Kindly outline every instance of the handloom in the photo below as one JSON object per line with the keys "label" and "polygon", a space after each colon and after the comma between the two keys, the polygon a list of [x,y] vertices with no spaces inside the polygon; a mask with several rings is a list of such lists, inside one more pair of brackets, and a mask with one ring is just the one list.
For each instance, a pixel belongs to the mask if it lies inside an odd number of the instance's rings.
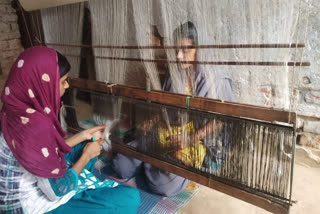
{"label": "handloom", "polygon": [[[288,213],[292,202],[292,184],[296,134],[296,122],[294,90],[294,78],[301,67],[311,66],[309,62],[303,61],[303,43],[308,23],[301,24],[301,17],[303,4],[301,0],[252,1],[240,2],[235,0],[223,3],[217,0],[186,1],[182,0],[145,1],[141,0],[92,0],[88,2],[40,10],[42,25],[33,24],[42,29],[44,38],[37,36],[42,44],[55,48],[68,57],[72,67],[70,86],[78,93],[71,98],[78,97],[79,93],[87,92],[87,101],[92,105],[93,119],[100,125],[119,119],[119,125],[113,129],[111,136],[113,150],[138,158],[170,172],[177,174],[275,213]],[[222,71],[227,71],[237,88],[238,103],[187,95],[180,89],[184,82],[180,78],[178,65],[182,63],[192,64],[205,70],[206,79],[210,85],[214,85],[216,76]],[[198,28],[199,45],[177,46],[172,35],[173,30],[183,22],[192,20]],[[193,61],[177,61],[176,50],[197,49],[197,59]],[[172,79],[174,93],[161,91],[161,73],[164,69],[169,72]],[[181,153],[181,145],[167,144],[167,137],[181,134],[185,140],[184,148],[190,149]],[[152,33],[150,29],[154,25],[158,27],[163,40],[161,45],[152,44]],[[84,61],[90,65],[85,68],[95,72],[88,72],[87,77],[80,79],[79,69]],[[210,124],[204,132],[201,142],[194,137],[195,132],[205,124]],[[139,145],[135,148],[125,145],[130,139],[138,139]],[[267,87],[260,89],[254,87],[257,80]],[[217,91],[209,89],[210,97],[216,98]],[[266,92],[262,101],[257,92]],[[120,122],[126,123],[127,128],[124,132]],[[273,93],[285,100],[283,104]],[[81,107],[74,106],[77,112]],[[248,93],[248,98],[242,95]]]}
{"label": "handloom", "polygon": [[[139,128],[134,127],[128,131],[128,136],[121,136],[120,129],[112,131],[112,146],[114,150],[150,163],[158,167],[185,177],[222,192],[241,199],[275,213],[287,213],[291,204],[293,163],[294,159],[295,133],[294,123],[288,123],[290,114],[290,120],[295,122],[295,113],[247,105],[243,105],[204,98],[187,96],[158,91],[151,91],[119,85],[110,87],[110,84],[82,79],[72,79],[70,83],[73,87],[90,92],[92,99],[99,100],[104,104],[107,100],[122,99],[124,109],[121,115],[131,119],[127,123],[133,124],[137,121],[150,121],[150,127],[155,115],[160,115],[160,119],[146,135]],[[164,111],[171,117],[176,116],[179,123],[186,127],[184,131],[174,126],[171,127],[173,133],[182,132],[188,140],[186,147],[194,147],[197,142],[190,138],[193,129],[203,123],[210,122],[214,124],[207,132],[213,133],[212,140],[203,141],[203,145],[206,149],[206,155],[200,167],[198,163],[202,157],[197,151],[191,152],[188,160],[178,157],[178,145],[163,145],[159,143],[159,130],[166,126]],[[135,148],[126,145],[128,138],[138,139],[139,145]],[[188,107],[185,101],[190,98]],[[186,120],[180,119],[187,115]],[[190,121],[193,127],[189,127]]]}

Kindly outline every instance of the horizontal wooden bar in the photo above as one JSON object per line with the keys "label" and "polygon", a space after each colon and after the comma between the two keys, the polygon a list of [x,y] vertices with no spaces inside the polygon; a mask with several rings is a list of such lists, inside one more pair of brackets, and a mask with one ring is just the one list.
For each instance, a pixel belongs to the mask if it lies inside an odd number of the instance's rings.
{"label": "horizontal wooden bar", "polygon": [[300,43],[285,44],[281,43],[277,44],[278,43],[270,44],[231,44],[209,45],[200,45],[178,46],[175,45],[171,46],[151,46],[153,45],[145,46],[125,46],[103,45],[91,45],[73,44],[51,43],[45,43],[46,46],[55,46],[70,47],[91,48],[113,49],[230,49],[237,48],[235,49],[254,48],[304,48],[306,44]]}
{"label": "horizontal wooden bar", "polygon": [[[148,63],[169,64],[191,64],[195,65],[199,64],[204,65],[220,65],[241,66],[290,66],[288,67],[297,66],[310,66],[310,62],[255,62],[247,61],[249,62],[239,61],[181,61],[177,60],[155,59],[148,59],[136,58],[114,57],[92,56],[93,57],[99,59],[117,60],[124,61],[128,61],[143,62]],[[64,54],[65,56],[74,57],[83,57],[81,56],[68,54]]]}
{"label": "horizontal wooden bar", "polygon": [[223,183],[187,170],[187,169],[182,168],[166,162],[146,155],[138,152],[124,145],[113,143],[112,146],[113,151],[119,152],[125,155],[130,156],[151,164],[154,166],[173,173],[191,180],[226,194],[244,201],[264,209],[270,212],[278,214],[288,214],[290,206],[288,202],[279,201],[275,202],[276,199],[272,200],[263,197],[229,185]]}
{"label": "horizontal wooden bar", "polygon": [[99,82],[92,80],[75,78],[70,80],[70,86],[76,88],[120,96],[145,100],[149,100],[153,102],[182,107],[186,108],[186,100],[189,99],[189,108],[210,112],[214,112],[232,116],[264,121],[275,123],[279,122],[282,123],[295,124],[296,118],[296,114],[293,112],[279,110],[263,107],[223,101],[214,99],[199,97],[190,97],[186,95],[160,91],[146,91],[145,89],[137,88],[121,85],[107,84],[103,82]]}

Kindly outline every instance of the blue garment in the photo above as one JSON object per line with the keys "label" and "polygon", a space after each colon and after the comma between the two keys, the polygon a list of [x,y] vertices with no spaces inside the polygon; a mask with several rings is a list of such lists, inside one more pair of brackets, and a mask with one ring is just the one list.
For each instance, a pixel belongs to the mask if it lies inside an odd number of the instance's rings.
{"label": "blue garment", "polygon": [[65,204],[50,212],[47,214],[63,214],[67,213],[86,214],[130,214],[137,213],[138,208],[140,203],[140,195],[136,188],[120,185],[114,188],[104,188],[92,190],[88,190],[83,192],[76,195]]}
{"label": "blue garment", "polygon": [[[202,66],[197,66],[194,77],[194,93],[193,91],[194,96],[205,97],[207,97],[215,99],[231,101],[235,101],[235,99],[232,90],[232,80],[222,71],[221,70],[216,72],[215,73],[214,86],[208,85],[211,84],[207,82],[205,72]],[[166,78],[162,89],[165,91],[173,92],[177,93],[179,92],[175,92],[173,87],[172,80],[170,77],[169,71],[166,75]],[[186,78],[186,73],[185,71],[181,71],[178,75],[180,75],[181,82],[179,84],[179,89],[178,90],[183,92],[185,90]],[[216,95],[216,97],[209,97],[209,93],[210,87],[215,87]],[[208,72],[213,72],[215,71],[205,71]]]}
{"label": "blue garment", "polygon": [[48,179],[52,189],[57,197],[61,197],[67,194],[72,191],[77,189],[78,178],[78,174],[77,173],[74,169],[70,168],[64,173],[63,177],[59,178],[54,178]]}
{"label": "blue garment", "polygon": [[[140,195],[138,191],[134,188],[129,187],[122,185],[120,185],[113,188],[107,188],[109,187],[94,189],[89,189],[81,192],[77,194],[65,204],[48,213],[50,214],[75,213],[86,213],[103,214],[108,213],[112,214],[131,213],[136,213],[139,207],[140,203]],[[85,143],[82,143],[73,148],[72,153],[65,154],[65,158],[68,166],[72,166],[80,157]],[[89,161],[88,163],[83,170],[93,172],[95,163],[98,158],[94,158]]]}

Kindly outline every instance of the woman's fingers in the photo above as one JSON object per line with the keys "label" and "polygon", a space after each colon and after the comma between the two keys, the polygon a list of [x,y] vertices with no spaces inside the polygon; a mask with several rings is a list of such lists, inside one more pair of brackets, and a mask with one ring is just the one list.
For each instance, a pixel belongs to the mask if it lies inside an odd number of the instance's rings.
{"label": "woman's fingers", "polygon": [[97,142],[101,145],[102,145],[104,140],[102,139],[100,139],[95,142]]}
{"label": "woman's fingers", "polygon": [[106,127],[106,125],[102,125],[100,126],[96,126],[88,129],[86,130],[90,133],[94,133],[98,131],[104,130]]}
{"label": "woman's fingers", "polygon": [[97,126],[90,128],[87,129],[82,132],[85,134],[87,140],[88,140],[92,139],[90,140],[94,141],[98,139],[101,139],[103,134],[102,133],[106,126],[107,125],[103,125],[101,126]]}

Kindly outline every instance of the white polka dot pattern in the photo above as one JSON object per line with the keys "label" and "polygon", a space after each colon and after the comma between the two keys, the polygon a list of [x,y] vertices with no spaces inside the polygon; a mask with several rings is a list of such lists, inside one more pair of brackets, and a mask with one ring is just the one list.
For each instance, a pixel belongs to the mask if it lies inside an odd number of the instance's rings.
{"label": "white polka dot pattern", "polygon": [[45,106],[44,110],[48,115],[51,111],[50,108],[46,107]]}
{"label": "white polka dot pattern", "polygon": [[59,169],[57,168],[51,171],[53,172],[50,173],[54,174],[58,174],[59,173]]}
{"label": "white polka dot pattern", "polygon": [[48,149],[46,148],[42,148],[41,150],[44,157],[47,158],[49,155]]}
{"label": "white polka dot pattern", "polygon": [[5,95],[9,95],[10,94],[10,90],[8,86],[6,87],[5,88]]}
{"label": "white polka dot pattern", "polygon": [[28,89],[28,91],[30,98],[34,98],[35,97],[33,91],[30,89]]}
{"label": "white polka dot pattern", "polygon": [[27,113],[31,114],[35,112],[35,110],[31,108],[27,108],[26,111]]}
{"label": "white polka dot pattern", "polygon": [[19,68],[23,67],[24,63],[24,59],[23,61],[22,59],[18,61],[17,67]]}
{"label": "white polka dot pattern", "polygon": [[44,73],[42,76],[42,80],[47,81],[45,82],[50,82],[50,78],[48,74]]}
{"label": "white polka dot pattern", "polygon": [[29,122],[29,118],[21,116],[20,118],[22,123],[23,124],[27,124]]}

